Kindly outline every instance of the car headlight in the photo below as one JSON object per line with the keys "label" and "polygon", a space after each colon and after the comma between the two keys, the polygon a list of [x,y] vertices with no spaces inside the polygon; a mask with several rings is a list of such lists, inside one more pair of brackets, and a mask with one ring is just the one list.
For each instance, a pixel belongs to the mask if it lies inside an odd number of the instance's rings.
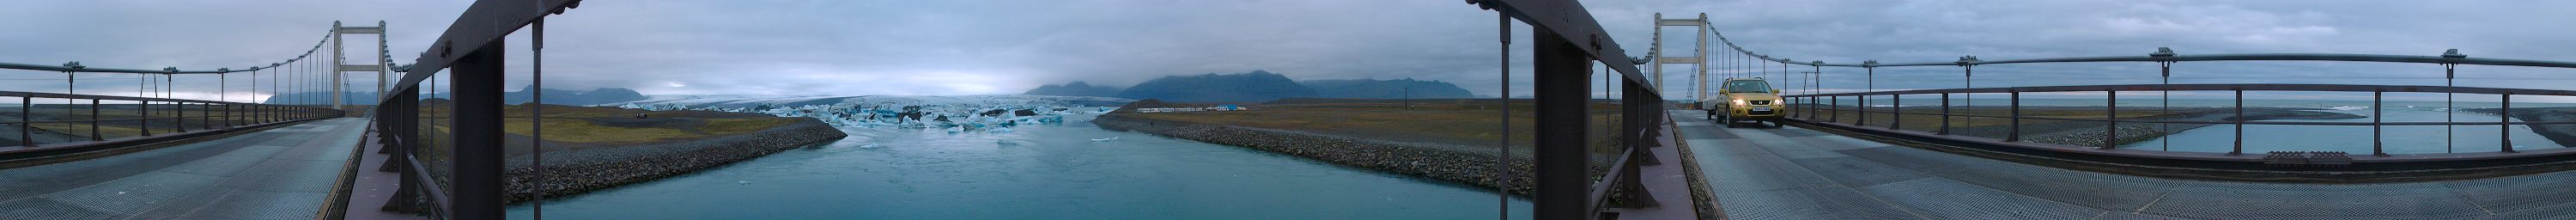
{"label": "car headlight", "polygon": [[1733,105],[1738,106],[1744,106],[1748,105],[1746,101],[1742,99],[1732,99],[1731,101]]}

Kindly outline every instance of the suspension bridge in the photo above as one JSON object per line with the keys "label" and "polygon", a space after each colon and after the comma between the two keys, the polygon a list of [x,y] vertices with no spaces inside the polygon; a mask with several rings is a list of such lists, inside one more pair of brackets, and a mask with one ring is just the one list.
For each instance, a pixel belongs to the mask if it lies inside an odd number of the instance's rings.
{"label": "suspension bridge", "polygon": [[[2576,214],[2576,197],[2554,196],[2569,187],[2576,149],[2516,149],[2512,135],[2496,137],[2501,146],[2445,146],[2441,153],[2391,152],[2382,143],[2329,152],[2274,150],[2244,142],[2245,125],[2371,127],[2374,140],[2389,126],[2500,127],[2570,124],[2574,121],[2512,121],[2514,96],[2576,96],[2569,90],[2396,85],[2296,84],[2158,84],[1974,87],[1974,66],[2040,63],[2157,63],[2169,79],[2173,65],[2209,61],[2303,61],[2401,63],[2443,66],[2448,80],[2458,65],[2576,68],[2576,62],[2470,57],[2454,51],[2436,55],[2315,54],[2181,54],[2165,48],[2138,55],[1982,60],[1970,55],[1955,61],[1907,63],[1799,61],[1753,52],[1701,18],[1597,22],[1579,2],[1568,0],[1467,0],[1467,4],[1497,12],[1499,47],[1529,46],[1536,123],[1534,162],[1533,218],[1542,219],[1937,219],[1962,218],[2095,219],[2388,218],[2537,218]],[[538,86],[543,86],[544,19],[579,6],[578,0],[532,1],[476,1],[408,66],[398,66],[383,46],[371,63],[349,64],[340,42],[349,34],[376,34],[382,46],[387,28],[332,25],[310,49],[270,64],[235,67],[142,69],[38,64],[0,63],[13,76],[63,76],[65,91],[0,91],[0,122],[0,166],[0,219],[235,219],[239,218],[502,219],[506,198],[526,192],[504,192],[502,70],[505,35],[527,29]],[[2500,97],[2499,121],[2386,122],[2250,120],[2241,96],[2246,91],[2371,93],[2373,112],[2387,93],[2469,94]],[[1711,69],[1728,78],[1760,78],[1791,85],[1781,128],[1735,128],[1695,117],[1704,113],[1667,102],[1666,64],[1694,64],[1683,100],[1707,99]],[[2122,146],[2123,129],[2143,129],[2136,124],[2167,132],[2173,125],[2234,126],[2237,141],[2225,151],[2181,151]],[[2121,103],[2119,93],[2230,92],[2239,105],[2190,111],[2207,117],[2143,117],[2126,113],[2177,114],[2169,104],[2149,107]],[[1960,68],[1960,88],[1877,91],[1876,68]],[[1586,145],[1597,98],[1618,100],[1616,139],[1625,144],[1611,157],[1594,157]],[[2039,114],[2025,110],[2023,94],[2096,94],[2105,98],[2097,114]],[[1656,39],[1645,57],[1630,57],[1602,26],[1654,22]],[[1661,39],[1664,26],[1689,26],[1702,36],[1689,54],[1667,53]],[[347,72],[376,72],[375,97],[345,97]],[[2091,139],[2032,140],[2041,126],[2099,128],[2072,132]],[[1828,68],[1860,68],[1863,85],[1827,85]],[[1528,25],[1531,42],[1511,42],[1514,24]],[[181,78],[216,81],[214,88],[179,87]],[[1610,172],[1590,173],[1595,159],[1610,159]],[[135,87],[88,88],[131,80]],[[1503,53],[1504,81],[1515,59]],[[212,99],[180,97],[191,93],[213,94]],[[1596,72],[1606,84],[1593,87]]]}

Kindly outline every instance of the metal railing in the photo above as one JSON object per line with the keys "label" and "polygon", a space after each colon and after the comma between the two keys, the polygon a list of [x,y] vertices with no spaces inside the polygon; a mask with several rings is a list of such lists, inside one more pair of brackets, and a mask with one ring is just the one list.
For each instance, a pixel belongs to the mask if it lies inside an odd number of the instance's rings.
{"label": "metal railing", "polygon": [[[1886,130],[1903,130],[1903,115],[1928,115],[1940,117],[1939,127],[1933,129],[1931,135],[1952,135],[1951,129],[1956,127],[1949,118],[1999,118],[2008,120],[2003,142],[2022,142],[2022,120],[2080,121],[2105,123],[2103,140],[2093,147],[2101,149],[2116,149],[2120,143],[2119,123],[2184,124],[2231,124],[2236,126],[2234,146],[2226,155],[2238,155],[2245,152],[2244,125],[2288,125],[2371,126],[2374,145],[2370,149],[2371,155],[2390,155],[2385,151],[2383,126],[2400,126],[2490,125],[2501,126],[2553,124],[2576,124],[2576,121],[2512,121],[2512,96],[2576,96],[2576,91],[2555,90],[2429,86],[2297,84],[2144,84],[2140,85],[2106,85],[1939,89],[1799,95],[1784,96],[1803,109],[1791,111],[1790,119],[1870,127],[1874,114],[1887,114]],[[2244,94],[2248,91],[2365,92],[2372,93],[2372,122],[2271,121],[2248,121],[2245,116]],[[2501,96],[2500,120],[2491,122],[2386,122],[2379,112],[2384,111],[2385,95],[2392,92],[2411,93],[2483,94]],[[2117,93],[2125,91],[2233,91],[2235,105],[2228,108],[2233,112],[2226,121],[2133,119],[2120,117]],[[2044,117],[2023,115],[2022,94],[2042,92],[2105,92],[2103,118]],[[1976,94],[2009,94],[2006,115],[1961,114],[1950,112],[1955,107],[1948,99],[1954,95],[1966,96]],[[1902,95],[1941,95],[1937,112],[1906,111]],[[2499,136],[2501,152],[2514,152],[2510,131]],[[1866,107],[1869,97],[1886,97],[1891,101],[1887,107]],[[1843,97],[1851,97],[1862,104],[1858,107],[1842,103]],[[1847,113],[1856,117],[1847,120],[1841,117]]]}
{"label": "metal railing", "polygon": [[[323,108],[296,106],[180,99],[0,91],[0,97],[14,97],[18,100],[16,121],[0,121],[0,126],[13,126],[19,128],[16,136],[23,148],[0,152],[19,153],[86,148],[90,146],[110,145],[204,132],[217,132],[270,124],[340,116],[341,112]],[[53,143],[38,143],[36,136],[40,124],[69,124],[63,127],[76,127],[85,123],[88,128],[84,140]],[[137,132],[133,137],[110,138],[102,131],[112,126],[107,123],[130,123]],[[62,114],[51,120],[35,120],[37,115],[55,109],[62,110]],[[75,104],[36,104],[38,98],[47,99],[63,99]],[[132,113],[133,117],[108,118],[111,109],[117,113]],[[154,134],[155,129],[171,131],[171,133]],[[82,136],[75,133],[52,131],[67,135]],[[88,100],[87,104],[77,104],[79,100]],[[106,104],[107,101],[131,103]],[[37,107],[52,105],[43,111]],[[12,155],[12,157],[27,157],[32,155]]]}
{"label": "metal railing", "polygon": [[[1537,219],[1615,219],[1627,216],[1656,216],[1660,218],[1691,218],[1698,204],[1657,204],[1656,196],[1688,197],[1690,190],[1674,188],[1649,190],[1641,176],[1642,169],[1677,169],[1679,164],[1656,160],[1657,155],[1671,155],[1677,152],[1658,152],[1652,149],[1664,146],[1669,140],[1662,122],[1667,120],[1663,101],[1665,96],[1650,77],[1641,73],[1638,58],[1631,58],[1578,0],[1466,0],[1469,4],[1499,12],[1505,33],[1509,34],[1509,22],[1515,19],[1537,29],[1531,31],[1533,98],[1536,104],[1533,161],[1534,175],[1533,217]],[[1584,129],[1590,125],[1589,111],[1592,65],[1606,64],[1608,81],[1616,81],[1624,102],[1620,102],[1620,125],[1615,137],[1623,143],[1608,172],[1595,182],[1589,174],[1590,145]],[[1506,35],[1501,43],[1508,48],[1512,43]],[[1625,198],[1623,203],[1612,204],[1613,198]]]}
{"label": "metal railing", "polygon": [[[502,108],[504,37],[523,28],[538,27],[534,32],[542,32],[543,18],[579,6],[579,0],[537,0],[533,1],[475,1],[419,56],[414,64],[394,68],[403,73],[376,102],[382,105],[373,110],[376,129],[391,156],[384,165],[402,173],[398,188],[384,209],[421,213],[437,219],[503,219],[506,201],[504,190]],[[425,103],[423,92],[438,92],[449,98],[447,103]],[[445,125],[449,131],[424,135],[423,125]],[[534,33],[532,49],[541,48],[543,35]],[[434,160],[424,160],[423,151],[437,151]],[[444,83],[444,90],[423,84]],[[424,107],[437,112],[423,113]],[[448,80],[431,80],[443,76]]]}

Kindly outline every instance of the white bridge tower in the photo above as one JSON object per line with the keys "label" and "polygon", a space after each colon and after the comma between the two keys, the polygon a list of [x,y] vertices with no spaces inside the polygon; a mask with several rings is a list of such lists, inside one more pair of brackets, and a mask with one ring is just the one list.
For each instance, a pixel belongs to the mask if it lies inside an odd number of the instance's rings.
{"label": "white bridge tower", "polygon": [[[1660,13],[1656,13],[1654,17],[1656,25],[1649,55],[1654,62],[1650,69],[1657,90],[1664,89],[1666,81],[1663,77],[1664,64],[1692,64],[1697,73],[1691,80],[1691,93],[1684,97],[1696,101],[1707,94],[1707,49],[1710,27],[1706,13],[1701,13],[1697,19],[1663,19]],[[1676,56],[1665,53],[1662,43],[1663,31],[1664,26],[1686,26],[1695,27],[1697,40],[1694,51],[1688,56]]]}
{"label": "white bridge tower", "polygon": [[[331,101],[333,109],[345,111],[349,110],[344,107],[343,87],[347,84],[343,78],[343,73],[352,71],[361,72],[372,71],[377,73],[377,85],[374,93],[380,98],[385,95],[386,79],[390,69],[390,55],[385,34],[385,21],[379,21],[378,26],[368,27],[343,26],[340,21],[335,21],[331,39],[334,56],[332,62],[332,87]],[[379,38],[379,52],[374,64],[366,65],[348,65],[345,61],[344,42],[341,37],[348,34],[376,34]]]}

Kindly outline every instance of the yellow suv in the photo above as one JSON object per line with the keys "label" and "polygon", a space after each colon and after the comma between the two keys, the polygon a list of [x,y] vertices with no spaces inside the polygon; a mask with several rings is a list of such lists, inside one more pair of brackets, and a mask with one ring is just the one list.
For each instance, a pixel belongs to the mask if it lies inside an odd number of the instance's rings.
{"label": "yellow suv", "polygon": [[1758,78],[1729,78],[1722,82],[1717,94],[1700,101],[1701,109],[1707,110],[1708,118],[1719,122],[1729,127],[1737,127],[1736,122],[1745,121],[1770,122],[1773,127],[1780,126],[1781,113],[1788,111],[1788,107],[1783,103],[1778,90],[1770,87],[1764,79]]}

